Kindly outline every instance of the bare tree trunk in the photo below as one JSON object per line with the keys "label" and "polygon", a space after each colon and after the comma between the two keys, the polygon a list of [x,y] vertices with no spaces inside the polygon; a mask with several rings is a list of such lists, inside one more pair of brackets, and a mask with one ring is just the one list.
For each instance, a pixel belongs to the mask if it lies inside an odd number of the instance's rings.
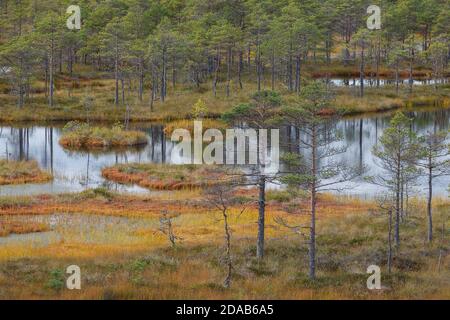
{"label": "bare tree trunk", "polygon": [[380,86],[380,71],[379,73],[380,68],[381,52],[381,43],[380,34],[378,37],[377,49],[376,66],[376,85],[378,89]]}
{"label": "bare tree trunk", "polygon": [[409,72],[409,91],[411,95],[413,91],[413,72],[414,54],[414,48],[411,48],[410,51]]}
{"label": "bare tree trunk", "polygon": [[266,181],[264,176],[261,176],[260,179],[259,186],[258,184],[259,190],[259,205],[258,228],[257,251],[257,258],[261,260],[264,256],[264,251],[265,229],[265,193]]}
{"label": "bare tree trunk", "polygon": [[125,93],[124,82],[123,75],[120,80],[121,84],[121,90],[122,100],[122,104],[125,104]]}
{"label": "bare tree trunk", "polygon": [[362,45],[361,53],[360,70],[360,97],[363,97],[364,95],[364,78],[365,58],[365,52],[364,45]]}
{"label": "bare tree trunk", "polygon": [[144,83],[144,62],[142,58],[140,58],[139,67],[139,93],[138,91],[139,100],[142,104],[143,99]]}
{"label": "bare tree trunk", "polygon": [[73,75],[73,67],[74,61],[73,63],[74,57],[74,50],[71,46],[68,50],[68,56],[69,54],[68,61],[68,69],[70,77],[74,76]]}
{"label": "bare tree trunk", "polygon": [[433,234],[432,213],[432,195],[433,197],[432,180],[433,173],[432,169],[431,158],[429,158],[429,162],[428,183],[428,191],[427,206],[428,226],[428,242],[432,242],[433,238]]}
{"label": "bare tree trunk", "polygon": [[407,217],[409,214],[409,185],[407,182],[405,185],[405,216]]}
{"label": "bare tree trunk", "polygon": [[45,97],[48,98],[49,90],[48,86],[49,78],[49,67],[48,56],[46,56],[45,61]]}
{"label": "bare tree trunk", "polygon": [[259,93],[261,90],[261,82],[262,74],[261,57],[261,53],[259,36],[259,32],[258,31],[257,40],[257,61],[256,65],[257,69],[257,87]]}
{"label": "bare tree trunk", "polygon": [[220,49],[218,46],[217,50],[216,59],[216,63],[214,72],[213,89],[213,93],[216,98],[217,94],[217,90],[218,76],[220,65]]}
{"label": "bare tree trunk", "polygon": [[242,49],[239,53],[238,73],[238,80],[241,91],[243,89],[242,78],[243,60],[243,56]]}
{"label": "bare tree trunk", "polygon": [[274,91],[275,91],[275,57],[274,48],[272,48],[271,61],[271,90]]}
{"label": "bare tree trunk", "polygon": [[52,107],[53,105],[54,86],[54,75],[53,66],[54,62],[53,59],[53,55],[51,52],[49,59],[49,106]]}
{"label": "bare tree trunk", "polygon": [[155,66],[151,65],[151,84],[150,101],[150,111],[152,112],[154,111],[154,107],[155,91],[156,90],[155,85],[156,87],[155,74],[154,67]]}
{"label": "bare tree trunk", "polygon": [[396,212],[395,231],[395,241],[397,249],[399,248],[400,242],[400,237],[399,233],[400,225],[400,179],[400,160],[398,160],[397,168],[396,187],[396,197],[395,202],[396,200],[395,207]]}
{"label": "bare tree trunk", "polygon": [[154,86],[154,81],[152,81],[152,87],[150,97],[150,111],[153,112],[154,110],[154,89],[155,91]]}
{"label": "bare tree trunk", "polygon": [[293,44],[292,43],[292,39],[290,42],[290,46],[289,55],[287,73],[288,71],[288,85],[289,91],[293,91],[293,87],[292,70],[293,61],[292,54],[292,48]]}
{"label": "bare tree trunk", "polygon": [[176,68],[176,60],[175,55],[172,60],[172,87],[174,91],[176,88],[177,69]]}
{"label": "bare tree trunk", "polygon": [[388,268],[388,272],[390,275],[392,268],[392,209],[389,209],[388,213],[389,217],[388,226],[388,259],[387,264]]}
{"label": "bare tree trunk", "polygon": [[23,91],[23,59],[24,58],[20,57],[20,64],[19,62],[20,68],[20,73],[18,78],[19,82],[18,86],[19,88],[19,96],[18,107],[21,108],[22,108],[24,104]]}
{"label": "bare tree trunk", "polygon": [[311,159],[312,163],[312,172],[313,180],[311,184],[311,200],[310,207],[311,213],[310,232],[309,253],[309,279],[315,279],[316,261],[316,190],[316,182],[315,182],[317,171],[316,163],[317,151],[317,141],[316,143],[317,135],[315,125],[313,125],[312,130],[312,140],[311,144],[312,150],[312,155]]}
{"label": "bare tree trunk", "polygon": [[396,76],[395,74],[396,80],[396,93],[398,96],[399,92],[399,62],[397,59],[396,64]]}
{"label": "bare tree trunk", "polygon": [[327,65],[330,65],[331,61],[331,36],[329,31],[327,34],[327,39],[325,43],[326,46],[325,51],[326,57],[326,61]]}
{"label": "bare tree trunk", "polygon": [[301,58],[299,53],[296,58],[296,67],[295,90],[298,95],[300,92],[301,71]]}
{"label": "bare tree trunk", "polygon": [[232,50],[230,45],[227,49],[227,81],[226,92],[226,96],[229,97],[230,95],[230,91],[231,73],[231,66],[232,60],[231,62]]}
{"label": "bare tree trunk", "polygon": [[161,102],[164,103],[166,95],[166,82],[167,84],[166,75],[166,51],[167,50],[163,49],[162,60],[162,69],[161,88],[161,95],[160,93],[161,98]]}
{"label": "bare tree trunk", "polygon": [[49,60],[49,88],[50,92],[49,93],[49,106],[53,108],[54,101],[53,103],[54,87],[54,41],[53,30],[52,28],[51,43],[50,53]]}
{"label": "bare tree trunk", "polygon": [[226,259],[227,271],[227,275],[224,282],[224,287],[229,288],[231,284],[232,270],[231,248],[231,234],[228,223],[228,216],[227,209],[223,209],[222,212],[224,220],[225,243],[226,245]]}
{"label": "bare tree trunk", "polygon": [[403,172],[401,176],[400,193],[400,213],[401,221],[404,221],[404,183]]}
{"label": "bare tree trunk", "polygon": [[116,106],[119,105],[119,53],[118,42],[118,38],[116,35],[115,42],[116,40],[115,47],[115,104]]}

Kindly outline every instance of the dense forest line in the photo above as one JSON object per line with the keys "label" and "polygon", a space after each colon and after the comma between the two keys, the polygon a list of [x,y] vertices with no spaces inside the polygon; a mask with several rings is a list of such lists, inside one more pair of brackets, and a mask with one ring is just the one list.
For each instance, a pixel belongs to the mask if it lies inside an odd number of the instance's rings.
{"label": "dense forest line", "polygon": [[[450,33],[450,2],[446,0],[384,0],[380,1],[352,0],[326,0],[321,2],[308,0],[161,0],[157,1],[137,0],[66,1],[54,0],[0,0],[0,67],[1,93],[14,97],[14,102],[19,107],[27,105],[31,94],[45,94],[45,101],[50,107],[54,105],[55,78],[59,77],[68,82],[85,77],[91,78],[100,77],[114,79],[113,104],[125,104],[125,96],[132,92],[140,103],[152,106],[155,100],[164,102],[168,94],[181,84],[200,89],[206,82],[214,95],[229,95],[234,90],[241,90],[249,80],[259,91],[263,85],[275,90],[282,88],[291,92],[300,92],[305,64],[317,66],[317,72],[312,75],[324,77],[336,75],[340,67],[353,66],[361,80],[370,75],[379,86],[380,78],[388,72],[398,80],[400,76],[409,78],[411,92],[413,76],[431,76],[437,80],[445,78],[449,59]],[[372,4],[380,6],[382,25],[381,30],[368,30],[366,23],[369,16],[366,9]],[[69,16],[66,11],[70,5],[79,5],[81,9],[81,30],[69,30],[65,24]],[[362,80],[358,94],[364,96],[364,85]]]}

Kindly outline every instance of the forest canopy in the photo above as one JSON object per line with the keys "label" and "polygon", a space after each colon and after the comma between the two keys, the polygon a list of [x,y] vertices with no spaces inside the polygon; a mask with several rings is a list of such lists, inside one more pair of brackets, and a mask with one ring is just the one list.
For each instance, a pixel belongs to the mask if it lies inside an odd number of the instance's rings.
{"label": "forest canopy", "polygon": [[[137,96],[142,103],[145,90],[149,87],[152,102],[157,98],[164,103],[170,83],[174,88],[178,82],[198,87],[211,80],[214,96],[219,82],[225,83],[226,95],[230,96],[231,82],[237,83],[242,89],[244,75],[249,75],[260,90],[265,74],[272,84],[279,81],[290,91],[299,92],[302,78],[302,65],[309,62],[330,64],[336,61],[345,65],[353,63],[362,57],[369,63],[392,66],[400,64],[422,64],[432,69],[435,77],[443,77],[449,59],[450,31],[450,2],[446,0],[385,0],[377,1],[355,0],[208,0],[102,0],[98,1],[32,0],[0,0],[0,76],[11,81],[4,91],[17,97],[17,106],[24,106],[30,93],[40,91],[33,86],[35,80],[45,81],[45,90],[49,106],[54,106],[55,75],[66,73],[73,77],[75,65],[80,63],[94,67],[98,72],[105,72],[115,79],[114,104],[121,104],[120,84],[131,79],[137,82]],[[65,24],[69,16],[66,11],[71,4],[81,7],[81,30],[69,30]],[[369,31],[366,24],[369,15],[366,9],[371,5],[380,6],[382,29]]]}

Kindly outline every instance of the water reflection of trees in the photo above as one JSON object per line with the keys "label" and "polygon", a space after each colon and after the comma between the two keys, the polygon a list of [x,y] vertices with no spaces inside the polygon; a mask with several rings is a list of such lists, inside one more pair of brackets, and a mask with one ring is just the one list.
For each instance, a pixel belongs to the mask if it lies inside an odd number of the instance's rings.
{"label": "water reflection of trees", "polygon": [[[109,165],[116,163],[125,163],[129,161],[160,163],[171,163],[171,152],[174,145],[169,136],[165,136],[163,125],[149,125],[136,128],[146,132],[150,143],[146,146],[95,150],[64,150],[58,143],[61,129],[57,126],[0,127],[0,158],[7,158],[15,160],[37,160],[42,167],[57,175],[66,175],[67,164],[63,159],[76,160],[70,162],[72,175],[75,167],[78,181],[82,180],[86,183],[92,183],[94,175],[98,180],[100,166]],[[392,116],[388,114],[377,114],[370,116],[345,118],[329,125],[328,131],[339,130],[343,136],[342,144],[348,145],[348,151],[344,154],[338,156],[337,161],[344,160],[350,165],[366,165],[374,170],[378,170],[374,165],[370,150],[377,142],[383,131],[387,127]],[[406,112],[407,116],[413,119],[410,128],[420,135],[428,131],[442,131],[450,128],[450,109],[441,109],[433,111],[424,108]],[[296,140],[301,138],[299,128],[285,126],[280,128],[280,142],[281,152],[302,152],[302,150],[295,150]],[[79,175],[83,175],[83,179],[79,179]]]}
{"label": "water reflection of trees", "polygon": [[[342,119],[330,125],[328,130],[336,130],[341,132],[343,136],[343,144],[349,147],[347,152],[337,157],[343,157],[335,160],[340,160],[344,159],[351,165],[368,166],[374,170],[379,170],[374,167],[371,152],[374,145],[376,145],[385,128],[388,127],[392,116],[391,114],[381,114],[368,117],[355,117]],[[435,132],[450,129],[450,109],[441,109],[430,112],[416,111],[408,111],[404,113],[412,119],[410,129],[415,131],[420,135],[430,131]],[[302,150],[293,150],[292,145],[295,144],[295,140],[301,138],[298,136],[299,128],[287,127],[280,131],[282,152],[297,152],[302,153]]]}

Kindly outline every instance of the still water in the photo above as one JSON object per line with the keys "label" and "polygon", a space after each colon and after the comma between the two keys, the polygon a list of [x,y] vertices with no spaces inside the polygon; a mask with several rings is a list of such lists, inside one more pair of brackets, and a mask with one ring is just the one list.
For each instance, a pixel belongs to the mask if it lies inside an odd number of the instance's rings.
{"label": "still water", "polygon": [[[361,82],[359,78],[330,78],[327,82],[339,87],[359,87]],[[395,79],[391,79],[381,78],[378,84],[376,78],[365,78],[363,81],[364,86],[368,87],[387,86],[393,86],[397,83]],[[438,84],[446,84],[450,82],[450,78],[445,78],[441,79],[413,79],[413,86],[426,86]],[[409,79],[398,79],[399,86],[410,86]],[[327,80],[323,79],[326,83]]]}
{"label": "still water", "polygon": [[[66,150],[59,145],[58,141],[62,132],[62,126],[49,126],[32,125],[22,127],[0,126],[0,158],[19,159],[35,159],[41,167],[53,173],[55,178],[53,182],[38,185],[34,184],[14,186],[0,186],[0,195],[23,195],[43,193],[55,193],[81,191],[87,188],[106,186],[118,191],[144,193],[149,191],[136,186],[123,186],[106,182],[101,176],[101,168],[119,163],[129,163],[134,162],[172,163],[171,155],[174,144],[164,134],[162,125],[136,125],[136,129],[144,131],[147,135],[149,143],[145,147],[91,152],[78,152]],[[336,156],[336,161],[344,161],[350,166],[366,166],[368,175],[373,175],[383,171],[377,164],[371,152],[384,130],[388,126],[392,115],[388,114],[378,114],[368,116],[347,118],[340,121],[336,124],[335,129],[343,133],[343,143],[347,148],[346,152]],[[413,120],[411,129],[420,134],[430,131],[448,130],[450,126],[450,108],[431,111],[416,111],[406,113]],[[370,197],[383,191],[380,187],[369,184],[362,179],[358,179],[347,186],[346,194]],[[450,184],[450,177],[442,177],[435,180],[434,188],[435,194],[443,196],[448,194],[447,190]],[[288,151],[285,142],[296,136],[295,128],[282,128],[280,132],[282,151]],[[425,178],[421,178],[415,188],[418,194],[425,194]]]}

